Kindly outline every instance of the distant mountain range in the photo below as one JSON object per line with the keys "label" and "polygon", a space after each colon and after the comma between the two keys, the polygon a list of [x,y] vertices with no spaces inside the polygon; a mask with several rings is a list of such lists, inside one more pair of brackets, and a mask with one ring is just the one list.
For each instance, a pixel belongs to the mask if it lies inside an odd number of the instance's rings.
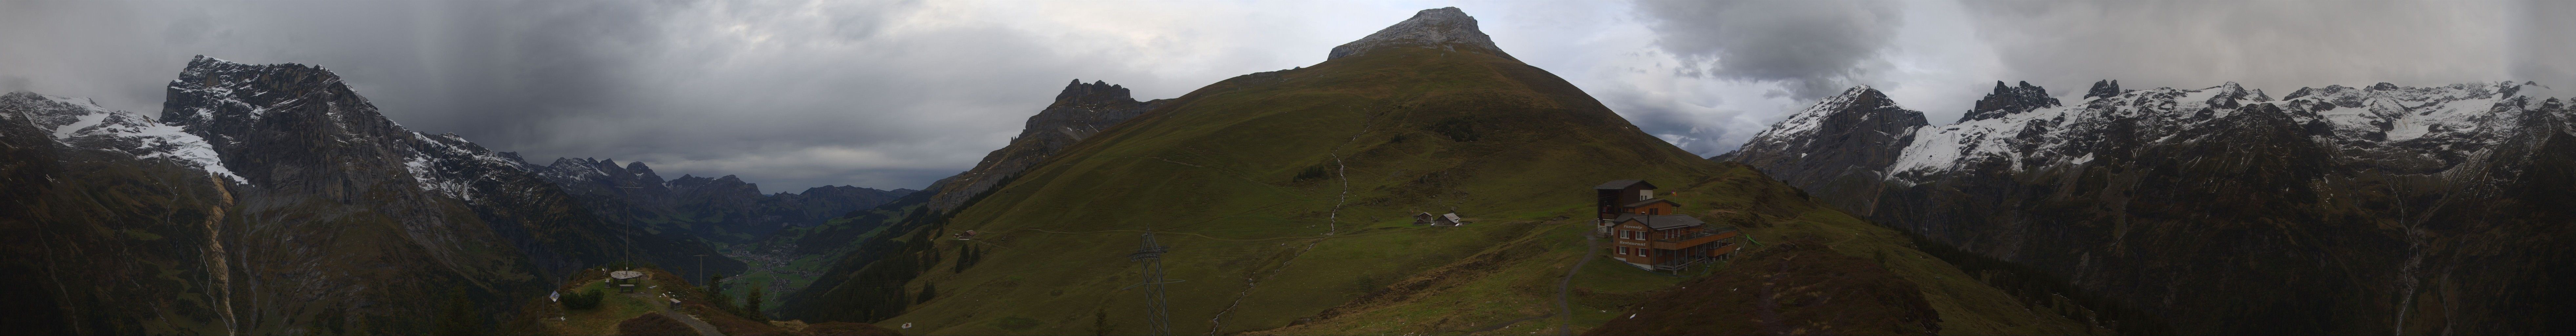
{"label": "distant mountain range", "polygon": [[1748,163],[1847,211],[1980,254],[2019,263],[2101,298],[2101,304],[2162,320],[2180,333],[2505,334],[2576,330],[2576,322],[2557,317],[2576,312],[2576,291],[2558,285],[2576,278],[2576,267],[2559,261],[2576,256],[2576,245],[2564,244],[2576,215],[2576,112],[2568,107],[2570,93],[2528,82],[2467,83],[2434,87],[2405,87],[2389,84],[2302,88],[2278,98],[2231,83],[2206,88],[2126,90],[2103,80],[2072,101],[2061,101],[2037,86],[2000,84],[1957,123],[1934,126],[1867,86],[1824,100],[1759,134],[1741,149],[1711,159]]}
{"label": "distant mountain range", "polygon": [[[530,165],[513,153],[493,151],[453,134],[420,134],[393,122],[328,70],[297,64],[244,64],[199,56],[170,83],[160,120],[106,109],[82,99],[18,92],[0,96],[0,208],[0,245],[11,257],[0,263],[0,295],[27,308],[0,321],[0,328],[33,333],[135,334],[410,333],[428,329],[452,292],[467,296],[480,307],[512,307],[526,298],[540,297],[574,269],[631,259],[691,275],[702,262],[711,274],[741,273],[745,264],[722,256],[710,245],[751,240],[786,226],[812,225],[911,193],[842,186],[767,195],[731,176],[663,181],[640,163],[620,167],[605,161],[561,159],[551,166]],[[516,309],[470,309],[486,324],[499,323]]]}
{"label": "distant mountain range", "polygon": [[809,188],[801,193],[761,194],[756,184],[746,183],[731,175],[715,178],[687,176],[665,181],[642,162],[631,162],[622,166],[613,161],[582,158],[559,158],[549,165],[528,168],[573,194],[584,204],[608,217],[627,218],[658,231],[674,230],[721,243],[751,242],[784,228],[819,225],[832,218],[887,203],[916,191],[910,189],[884,190],[847,186],[826,186]]}

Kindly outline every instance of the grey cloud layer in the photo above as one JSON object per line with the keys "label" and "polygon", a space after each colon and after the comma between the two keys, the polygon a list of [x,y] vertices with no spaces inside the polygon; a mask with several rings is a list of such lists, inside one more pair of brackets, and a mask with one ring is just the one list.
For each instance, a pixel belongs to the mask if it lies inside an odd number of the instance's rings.
{"label": "grey cloud layer", "polygon": [[2027,80],[2071,93],[2098,79],[2119,79],[2126,87],[2205,87],[2233,80],[2255,89],[2288,90],[2306,86],[2361,85],[2383,82],[2414,86],[2508,80],[2531,80],[2554,86],[2576,85],[2576,78],[2568,77],[2571,26],[2565,22],[2576,7],[2566,2],[2253,1],[2241,2],[2105,2],[1969,2],[1968,12],[1984,40],[1991,44],[2006,66],[1999,80]]}
{"label": "grey cloud layer", "polygon": [[827,184],[914,188],[967,166],[1016,130],[1017,120],[1047,103],[1057,83],[1072,78],[1135,77],[1135,71],[1093,55],[1067,54],[1036,43],[1045,37],[992,27],[914,23],[904,35],[879,34],[895,21],[923,10],[919,4],[892,2],[775,3],[579,2],[7,2],[0,7],[0,42],[53,47],[0,50],[0,89],[95,96],[115,108],[156,112],[163,84],[190,55],[201,54],[243,62],[316,64],[338,72],[400,123],[423,132],[455,132],[498,149],[520,151],[539,162],[559,155],[646,161],[665,173],[740,174],[780,192]]}
{"label": "grey cloud layer", "polygon": [[1429,8],[1457,5],[1478,18],[1500,46],[1534,65],[1562,75],[1654,134],[1701,155],[1721,154],[1788,113],[1853,84],[1874,84],[1939,120],[1949,120],[1994,81],[2027,80],[2071,95],[2096,79],[2118,79],[2131,87],[2197,87],[2232,81],[2276,91],[2305,86],[2386,82],[2415,85],[2515,79],[2576,86],[2574,2],[1677,2],[1322,3],[1318,2],[68,2],[5,1],[0,10],[0,89],[94,97],[111,108],[157,112],[164,84],[192,54],[247,62],[316,64],[338,72],[397,121],[423,132],[449,132],[536,159],[573,156],[648,162],[665,174],[736,174],[780,192],[827,184],[914,188],[972,165],[986,152],[999,147],[1069,79],[1104,80],[1135,89],[1139,99],[1168,98],[1233,75],[1307,65],[1322,59],[1327,49]]}
{"label": "grey cloud layer", "polygon": [[1653,19],[1658,45],[1688,61],[1714,61],[1715,68],[1705,71],[1718,77],[1737,80],[1786,82],[1789,96],[1803,101],[1842,91],[1868,75],[1868,68],[1885,53],[1902,22],[1898,4],[1886,2],[1845,1],[1647,1],[1638,3],[1638,13]]}

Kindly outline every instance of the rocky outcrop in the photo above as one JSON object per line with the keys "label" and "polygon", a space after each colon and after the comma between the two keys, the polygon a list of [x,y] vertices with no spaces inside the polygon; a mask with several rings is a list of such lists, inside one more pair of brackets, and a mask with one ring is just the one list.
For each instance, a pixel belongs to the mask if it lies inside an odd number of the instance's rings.
{"label": "rocky outcrop", "polygon": [[1872,210],[1875,199],[1864,196],[1877,194],[1886,173],[1883,168],[1896,160],[1904,147],[1911,144],[1915,131],[1928,123],[1921,112],[1902,108],[1881,92],[1867,86],[1859,86],[1825,99],[1758,134],[1738,150],[1716,156],[1712,160],[1746,163],[1803,189],[1850,213],[1865,216]]}
{"label": "rocky outcrop", "polygon": [[957,208],[1068,147],[1161,105],[1166,100],[1136,101],[1125,87],[1098,81],[1087,84],[1074,80],[1058,95],[1053,103],[1028,119],[1021,134],[1004,147],[990,153],[973,168],[954,176],[937,181],[926,190],[936,193],[926,205],[934,211],[945,211]]}
{"label": "rocky outcrop", "polygon": [[[2547,261],[2576,258],[2576,248],[2553,240],[2576,233],[2563,223],[2576,222],[2576,160],[2566,94],[2526,81],[2425,87],[2394,86],[2303,88],[2279,100],[2232,83],[2201,89],[2122,90],[2104,81],[2079,106],[2035,107],[2036,88],[2001,88],[1978,106],[1984,113],[1955,124],[1920,128],[1893,164],[1849,168],[1887,171],[1874,193],[1818,193],[1831,203],[1873,203],[1867,218],[1975,253],[2025,265],[2068,283],[2115,310],[2137,312],[2124,322],[2154,333],[2558,333],[2576,329],[2576,323],[2541,317],[2576,313],[2576,292],[2552,285],[2576,277],[2576,267]],[[1831,159],[1763,161],[1755,165],[1804,188],[1831,188],[1817,182],[1837,171],[1811,167],[1848,161]],[[1828,135],[1756,143],[1832,141]]]}
{"label": "rocky outcrop", "polygon": [[1328,55],[1328,60],[1360,55],[1386,48],[1409,47],[1435,48],[1450,51],[1463,51],[1489,54],[1508,59],[1513,59],[1493,43],[1490,37],[1479,29],[1476,20],[1454,6],[1420,11],[1412,17],[1358,40],[1334,47]]}
{"label": "rocky outcrop", "polygon": [[1982,99],[1976,102],[1973,108],[1962,116],[1961,121],[1988,119],[2010,114],[2019,113],[2041,108],[2062,106],[2060,101],[2049,96],[2044,88],[2034,86],[2026,82],[2019,82],[2018,87],[2008,86],[1999,80],[1991,92]]}
{"label": "rocky outcrop", "polygon": [[2120,89],[2117,80],[2102,80],[2092,85],[2092,86],[2082,98],[2087,99],[2107,97],[2115,96],[2125,92]]}

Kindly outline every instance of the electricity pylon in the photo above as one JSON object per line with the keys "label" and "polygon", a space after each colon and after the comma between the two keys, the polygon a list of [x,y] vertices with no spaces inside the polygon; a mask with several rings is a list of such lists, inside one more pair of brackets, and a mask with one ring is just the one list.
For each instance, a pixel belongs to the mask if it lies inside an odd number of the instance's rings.
{"label": "electricity pylon", "polygon": [[1145,233],[1142,237],[1142,247],[1129,255],[1131,259],[1140,263],[1143,267],[1143,281],[1128,287],[1144,286],[1148,305],[1147,314],[1152,335],[1170,335],[1169,318],[1163,288],[1163,284],[1180,282],[1176,280],[1167,282],[1162,278],[1164,274],[1159,262],[1159,255],[1170,250],[1170,246],[1157,246],[1151,233]]}

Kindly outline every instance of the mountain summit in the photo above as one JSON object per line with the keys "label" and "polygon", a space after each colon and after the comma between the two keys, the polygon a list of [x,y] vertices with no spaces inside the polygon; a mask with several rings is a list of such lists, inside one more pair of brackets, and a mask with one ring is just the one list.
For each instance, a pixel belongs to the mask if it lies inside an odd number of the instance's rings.
{"label": "mountain summit", "polygon": [[1396,47],[1424,47],[1455,51],[1461,48],[1516,60],[1504,52],[1492,42],[1489,36],[1479,30],[1476,20],[1455,7],[1422,10],[1412,17],[1361,39],[1332,48],[1327,60],[1356,56],[1382,49]]}
{"label": "mountain summit", "polygon": [[935,193],[929,204],[932,210],[949,210],[967,203],[968,199],[999,186],[1003,182],[1077,142],[1162,105],[1166,100],[1137,101],[1131,97],[1129,89],[1100,81],[1085,84],[1076,79],[1067,85],[1053,103],[1028,119],[1021,134],[1013,138],[1010,144],[992,152],[975,167],[957,175],[934,182],[927,190]]}
{"label": "mountain summit", "polygon": [[1914,141],[1916,130],[1929,124],[1921,111],[1905,109],[1881,92],[1865,85],[1852,88],[1839,95],[1826,98],[1757,135],[1738,150],[1710,158],[1714,160],[1739,162],[1762,168],[1776,176],[1856,215],[1867,216],[1870,199],[1836,196],[1875,193],[1885,172],[1879,169],[1897,160],[1902,149]]}

